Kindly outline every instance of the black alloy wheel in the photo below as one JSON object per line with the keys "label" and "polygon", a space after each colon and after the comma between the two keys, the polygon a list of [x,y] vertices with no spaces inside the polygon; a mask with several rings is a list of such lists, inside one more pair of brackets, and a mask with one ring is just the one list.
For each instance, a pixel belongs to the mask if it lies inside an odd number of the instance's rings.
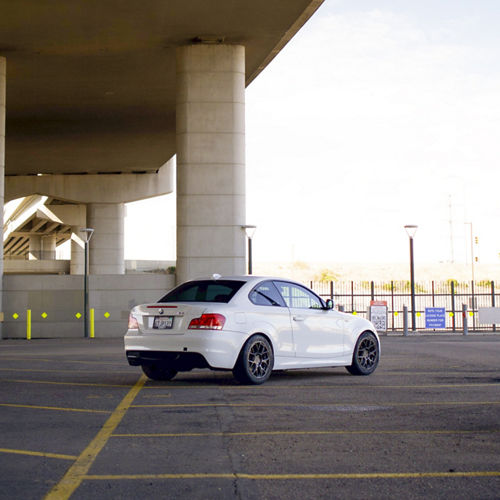
{"label": "black alloy wheel", "polygon": [[263,335],[253,335],[244,345],[232,373],[239,382],[246,384],[262,384],[268,379],[272,371],[274,363],[274,357],[272,348],[268,340]]}
{"label": "black alloy wheel", "polygon": [[354,375],[369,375],[375,371],[379,361],[379,344],[375,335],[371,332],[367,331],[360,335],[356,344],[353,355],[352,365],[346,367],[349,372]]}

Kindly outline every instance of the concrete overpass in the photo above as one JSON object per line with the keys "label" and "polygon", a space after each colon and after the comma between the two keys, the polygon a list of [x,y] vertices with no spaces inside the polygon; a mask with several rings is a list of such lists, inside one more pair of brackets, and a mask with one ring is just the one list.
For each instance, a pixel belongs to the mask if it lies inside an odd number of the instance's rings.
{"label": "concrete overpass", "polygon": [[[68,212],[68,220],[60,219],[65,234],[76,235],[81,227],[90,226],[96,230],[90,244],[90,275],[118,277],[123,274],[123,203],[172,192],[176,155],[177,175],[177,281],[214,272],[245,273],[245,235],[241,228],[245,223],[245,87],[260,73],[317,9],[323,0],[183,0],[152,0],[147,2],[86,0],[40,2],[36,0],[0,0],[0,178],[6,182],[0,184],[0,203],[22,196],[39,195],[53,199],[59,213]],[[81,261],[81,247],[74,246],[74,259]],[[7,291],[18,287],[12,281],[2,294],[9,301]],[[4,301],[5,320],[13,303]],[[81,273],[81,265],[75,262],[74,275]]]}

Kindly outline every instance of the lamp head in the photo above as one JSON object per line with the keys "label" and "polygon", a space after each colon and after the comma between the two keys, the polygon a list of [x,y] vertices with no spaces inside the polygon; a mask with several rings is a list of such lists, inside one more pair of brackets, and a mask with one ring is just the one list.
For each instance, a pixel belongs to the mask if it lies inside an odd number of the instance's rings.
{"label": "lamp head", "polygon": [[82,235],[82,239],[83,239],[85,243],[88,243],[90,240],[93,234],[94,230],[93,228],[83,228],[79,230]]}
{"label": "lamp head", "polygon": [[242,225],[241,228],[244,229],[246,234],[249,239],[252,239],[255,233],[257,226],[253,225]]}
{"label": "lamp head", "polygon": [[405,225],[404,227],[410,239],[412,239],[415,235],[417,231],[418,227],[418,225]]}

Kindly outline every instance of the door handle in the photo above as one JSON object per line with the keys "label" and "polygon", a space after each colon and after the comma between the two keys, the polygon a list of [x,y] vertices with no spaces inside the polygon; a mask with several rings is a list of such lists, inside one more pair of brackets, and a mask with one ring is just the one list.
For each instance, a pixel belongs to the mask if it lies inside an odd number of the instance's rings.
{"label": "door handle", "polygon": [[293,316],[293,320],[296,321],[303,321],[305,320],[304,316]]}

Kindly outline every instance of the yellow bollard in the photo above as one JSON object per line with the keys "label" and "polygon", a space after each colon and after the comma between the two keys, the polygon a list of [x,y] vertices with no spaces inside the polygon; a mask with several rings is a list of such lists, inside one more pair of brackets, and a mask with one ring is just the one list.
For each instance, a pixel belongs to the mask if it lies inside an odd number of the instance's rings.
{"label": "yellow bollard", "polygon": [[95,310],[94,308],[90,308],[90,338],[94,338],[95,336]]}
{"label": "yellow bollard", "polygon": [[31,340],[31,309],[28,309],[27,312],[26,320],[26,324],[27,328],[26,335],[27,340]]}

